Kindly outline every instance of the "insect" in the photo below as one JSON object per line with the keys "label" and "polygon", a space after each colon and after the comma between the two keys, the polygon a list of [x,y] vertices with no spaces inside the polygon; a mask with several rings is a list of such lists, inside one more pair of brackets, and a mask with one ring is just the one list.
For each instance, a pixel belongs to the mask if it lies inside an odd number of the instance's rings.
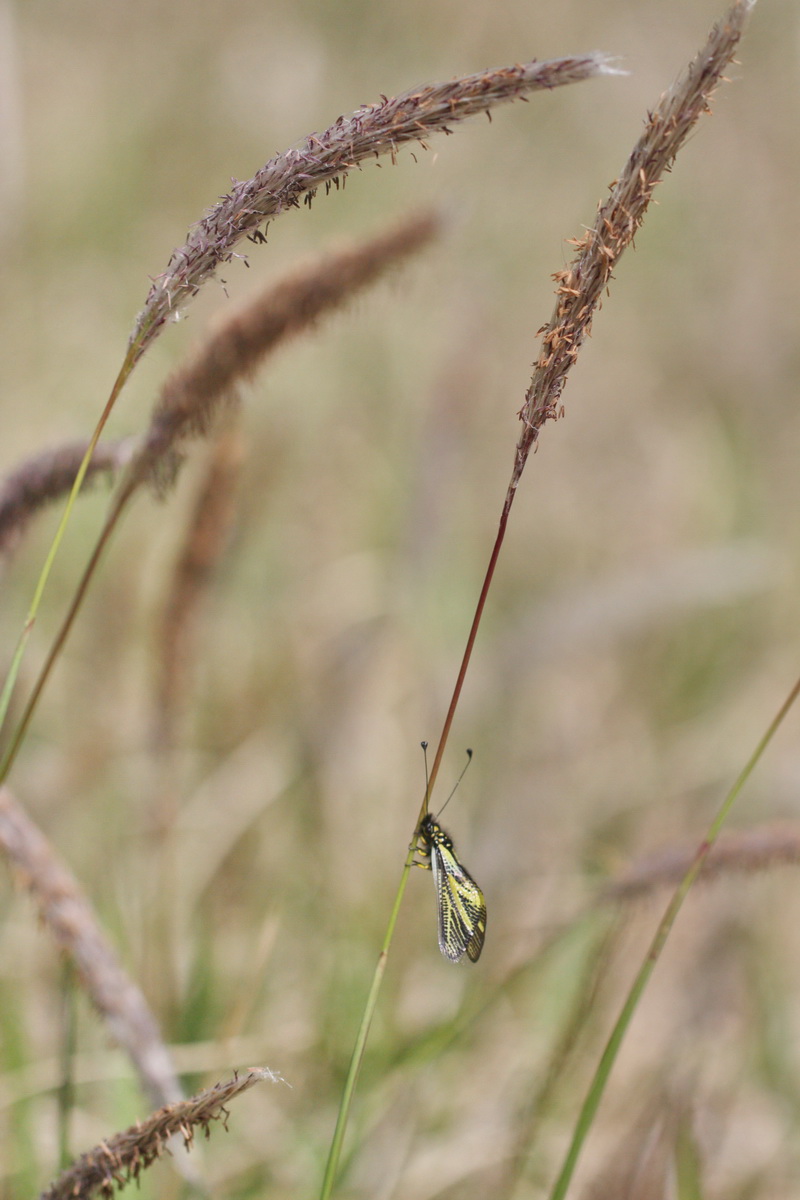
{"label": "insect", "polygon": [[432,814],[426,813],[420,822],[416,835],[416,849],[427,861],[415,864],[433,871],[438,913],[438,940],[441,953],[452,962],[459,962],[466,953],[471,962],[477,962],[484,946],[487,912],[485,898],[479,886],[459,861],[451,838]]}

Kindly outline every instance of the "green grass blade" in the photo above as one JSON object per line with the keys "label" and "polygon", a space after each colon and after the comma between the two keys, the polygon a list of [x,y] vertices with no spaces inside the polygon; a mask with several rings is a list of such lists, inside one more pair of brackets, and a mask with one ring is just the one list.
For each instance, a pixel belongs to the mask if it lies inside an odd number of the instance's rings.
{"label": "green grass blade", "polygon": [[[35,624],[42,598],[76,500],[86,475],[92,456],[115,403],[135,363],[138,347],[132,344],[129,348],[120,370],[80,465],[61,518],[48,551],[35,588],[25,623],[19,636],[8,672],[0,697],[0,732],[4,729],[11,700],[29,639]],[[0,784],[6,780],[15,754],[7,754],[0,765]],[[16,752],[20,739],[16,738],[11,742]]]}
{"label": "green grass blade", "polygon": [[616,1058],[639,1002],[686,897],[735,802],[758,762],[800,693],[800,679],[798,679],[723,801],[689,868],[677,888],[662,918],[606,1045],[580,1112],[562,1168],[550,1194],[550,1200],[564,1200],[582,1148],[595,1117]]}
{"label": "green grass blade", "polygon": [[680,1118],[675,1145],[674,1159],[677,1200],[703,1200],[704,1194],[702,1176],[702,1162],[698,1146],[692,1130],[689,1113],[683,1113]]}
{"label": "green grass blade", "polygon": [[373,1016],[384,975],[390,946],[413,860],[414,848],[412,843],[403,871],[360,1024],[341,1098],[336,1122],[320,1193],[320,1200],[329,1200],[334,1185],[353,1097]]}

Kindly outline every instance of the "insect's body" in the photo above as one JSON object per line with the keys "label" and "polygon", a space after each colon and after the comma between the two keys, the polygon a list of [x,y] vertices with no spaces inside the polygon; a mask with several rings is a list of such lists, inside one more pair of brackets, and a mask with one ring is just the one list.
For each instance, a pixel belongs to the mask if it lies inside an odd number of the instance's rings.
{"label": "insect's body", "polygon": [[452,840],[431,814],[426,814],[420,823],[417,834],[417,850],[428,862],[417,865],[432,868],[437,899],[439,947],[443,955],[456,963],[466,954],[473,963],[477,961],[483,948],[486,926],[486,903],[481,889],[458,860]]}

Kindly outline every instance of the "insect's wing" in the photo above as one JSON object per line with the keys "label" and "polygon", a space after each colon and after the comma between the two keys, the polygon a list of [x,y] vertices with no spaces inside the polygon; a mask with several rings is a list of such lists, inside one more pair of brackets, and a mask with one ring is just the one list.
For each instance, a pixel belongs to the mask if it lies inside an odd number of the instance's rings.
{"label": "insect's wing", "polygon": [[476,962],[480,956],[484,944],[486,925],[486,908],[485,899],[481,890],[466,870],[460,864],[451,850],[444,846],[434,845],[432,849],[432,862],[438,902],[438,930],[440,951],[452,961],[458,962],[466,952],[471,961]]}
{"label": "insect's wing", "polygon": [[450,894],[442,851],[434,844],[431,848],[431,864],[433,873],[437,904],[438,924],[438,940],[440,949],[443,955],[453,961],[458,961],[463,953],[463,949],[459,951],[457,943],[453,940],[452,929],[452,917],[450,913]]}
{"label": "insect's wing", "polygon": [[477,962],[481,954],[484,944],[486,928],[486,905],[482,892],[477,888],[479,896],[479,906],[476,910],[477,914],[473,933],[467,945],[467,955],[472,962]]}

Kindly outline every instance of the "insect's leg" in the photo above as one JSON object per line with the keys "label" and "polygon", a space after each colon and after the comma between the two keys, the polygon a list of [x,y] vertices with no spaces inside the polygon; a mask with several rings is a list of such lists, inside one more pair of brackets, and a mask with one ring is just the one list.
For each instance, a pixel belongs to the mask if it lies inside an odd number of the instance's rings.
{"label": "insect's leg", "polygon": [[418,834],[410,846],[414,853],[418,853],[428,860],[424,861],[413,860],[412,865],[417,866],[423,869],[431,870],[431,859],[430,850],[425,848],[424,843],[420,844],[421,840]]}

